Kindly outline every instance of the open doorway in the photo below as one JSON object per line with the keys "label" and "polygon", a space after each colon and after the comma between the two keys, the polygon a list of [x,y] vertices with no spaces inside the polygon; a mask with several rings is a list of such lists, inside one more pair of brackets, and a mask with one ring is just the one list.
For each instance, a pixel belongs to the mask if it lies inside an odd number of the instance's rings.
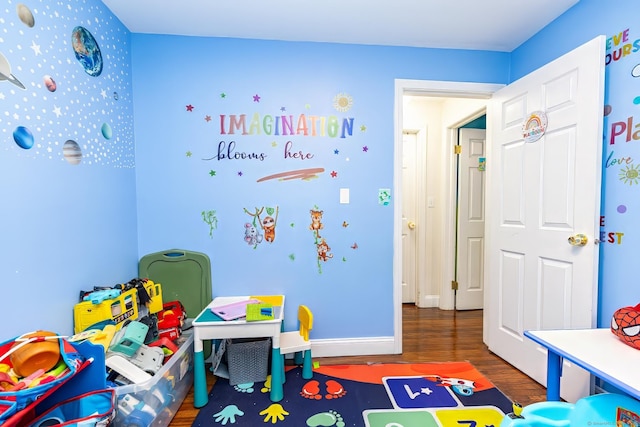
{"label": "open doorway", "polygon": [[[396,203],[394,209],[394,304],[394,346],[399,354],[402,350],[402,301],[406,295],[403,291],[404,258],[406,229],[410,224],[416,235],[416,244],[422,251],[418,254],[415,293],[415,304],[420,307],[438,307],[442,309],[454,309],[455,295],[452,285],[455,275],[456,201],[456,174],[454,146],[458,144],[458,128],[485,114],[487,99],[503,85],[486,84],[404,80],[396,80],[395,105],[395,153],[394,192],[398,201],[403,200],[403,176],[404,172],[403,143],[408,134],[424,134],[425,153],[419,160],[424,171],[419,173],[423,190],[417,194],[417,221],[412,221],[403,214],[403,203]],[[405,102],[407,97],[430,101],[431,105],[440,104],[438,115],[439,125],[411,122],[405,117],[412,107]]]}

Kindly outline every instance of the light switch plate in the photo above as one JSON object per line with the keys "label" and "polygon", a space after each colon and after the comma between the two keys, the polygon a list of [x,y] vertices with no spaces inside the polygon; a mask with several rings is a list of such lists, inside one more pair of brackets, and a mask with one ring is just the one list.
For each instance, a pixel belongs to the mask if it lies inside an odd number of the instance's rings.
{"label": "light switch plate", "polygon": [[349,202],[350,192],[348,188],[341,188],[340,191],[340,203],[343,204],[348,204]]}

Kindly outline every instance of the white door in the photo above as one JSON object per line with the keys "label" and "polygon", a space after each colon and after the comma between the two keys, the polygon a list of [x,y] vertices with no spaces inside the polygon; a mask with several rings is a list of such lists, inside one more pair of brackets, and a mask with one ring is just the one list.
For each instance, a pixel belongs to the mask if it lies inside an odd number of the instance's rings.
{"label": "white door", "polygon": [[[541,383],[546,384],[546,352],[522,335],[525,330],[567,329],[590,328],[595,326],[597,302],[598,248],[594,241],[599,231],[602,138],[604,87],[604,37],[600,36],[495,93],[489,105],[487,179],[486,243],[487,279],[484,338],[490,350]],[[564,362],[560,396],[569,401],[574,401],[589,393],[589,375],[582,369]],[[533,111],[545,111],[548,123],[545,134],[536,142],[524,142],[523,125]],[[567,239],[578,232],[589,237],[586,246],[571,246]]]}
{"label": "white door", "polygon": [[402,161],[402,255],[402,303],[416,303],[417,273],[417,241],[416,230],[417,210],[416,201],[417,197],[416,182],[418,163],[417,147],[418,141],[418,137],[417,132],[403,131]]}
{"label": "white door", "polygon": [[484,192],[485,182],[485,173],[480,162],[485,159],[485,151],[486,131],[482,129],[474,129],[460,128],[459,135],[460,154],[458,154],[458,220],[457,235],[456,280],[458,284],[456,295],[455,307],[460,310],[477,309],[482,309],[484,302],[484,258],[485,196]]}

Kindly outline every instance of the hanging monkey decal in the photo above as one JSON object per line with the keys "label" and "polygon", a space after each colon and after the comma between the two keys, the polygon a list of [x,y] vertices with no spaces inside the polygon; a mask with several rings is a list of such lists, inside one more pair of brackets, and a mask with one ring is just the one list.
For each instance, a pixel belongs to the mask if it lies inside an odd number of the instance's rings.
{"label": "hanging monkey decal", "polygon": [[[267,242],[272,243],[275,239],[275,228],[277,224],[279,209],[276,205],[275,214],[275,219],[271,216],[266,216],[262,221],[259,215],[262,211],[262,209],[257,213],[258,221],[264,233],[265,239]],[[270,210],[268,207],[267,211],[268,215]]]}

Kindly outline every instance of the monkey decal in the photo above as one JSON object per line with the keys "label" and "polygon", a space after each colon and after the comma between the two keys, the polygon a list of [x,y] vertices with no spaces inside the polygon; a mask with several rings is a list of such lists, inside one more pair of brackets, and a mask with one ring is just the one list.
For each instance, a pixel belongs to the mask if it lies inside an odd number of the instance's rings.
{"label": "monkey decal", "polygon": [[261,220],[259,214],[263,211],[261,210],[257,215],[258,221],[261,227],[264,232],[265,241],[272,243],[275,239],[275,228],[277,224],[278,214],[280,208],[276,207],[275,214],[275,219],[271,216],[267,216]]}
{"label": "monkey decal", "polygon": [[331,249],[326,242],[327,241],[323,238],[319,244],[317,244],[317,248],[318,258],[319,262],[321,260],[326,262],[329,258],[333,258],[333,254],[328,253]]}

